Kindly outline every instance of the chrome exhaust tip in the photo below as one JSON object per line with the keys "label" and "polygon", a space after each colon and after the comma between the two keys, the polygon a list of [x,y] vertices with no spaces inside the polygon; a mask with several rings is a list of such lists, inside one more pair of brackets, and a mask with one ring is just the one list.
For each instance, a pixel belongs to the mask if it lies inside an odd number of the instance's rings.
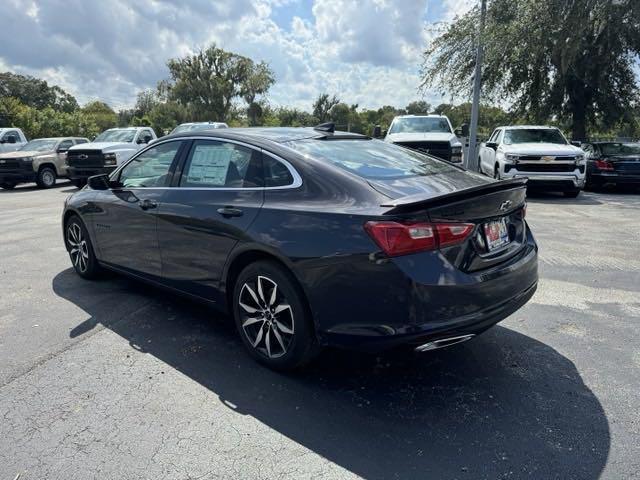
{"label": "chrome exhaust tip", "polygon": [[415,348],[415,352],[424,352],[438,349],[450,346],[464,342],[473,338],[476,334],[468,334],[464,335],[446,338],[441,339],[426,343]]}

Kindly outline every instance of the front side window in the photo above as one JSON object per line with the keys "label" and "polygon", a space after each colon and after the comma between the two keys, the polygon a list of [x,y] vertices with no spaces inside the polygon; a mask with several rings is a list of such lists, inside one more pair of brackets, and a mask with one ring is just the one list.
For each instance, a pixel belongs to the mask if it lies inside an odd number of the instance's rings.
{"label": "front side window", "polygon": [[180,187],[227,188],[250,188],[263,186],[261,158],[259,153],[251,149],[231,143],[217,141],[197,140],[193,144],[180,181]]}
{"label": "front side window", "polygon": [[550,128],[538,129],[533,129],[524,128],[520,129],[507,129],[504,136],[504,144],[537,143],[548,143],[565,145],[568,143],[565,138],[559,130]]}
{"label": "front side window", "polygon": [[452,133],[449,123],[445,118],[433,117],[405,117],[403,118],[397,118],[393,123],[389,131],[390,134],[403,133],[428,133],[432,132],[437,133]]}
{"label": "front side window", "polygon": [[17,143],[20,139],[20,138],[17,132],[18,131],[7,131],[2,138],[2,140],[6,141],[10,138],[8,137],[15,137]]}
{"label": "front side window", "polygon": [[170,169],[173,162],[182,143],[181,141],[174,141],[161,144],[147,150],[133,159],[121,170],[118,180],[121,185],[126,188],[162,187],[168,186]]}
{"label": "front side window", "polygon": [[288,142],[286,145],[302,154],[336,165],[366,179],[377,179],[400,178],[415,176],[426,176],[458,171],[456,167],[451,166],[445,162],[393,144],[376,140],[355,139],[343,140],[330,140],[305,139]]}

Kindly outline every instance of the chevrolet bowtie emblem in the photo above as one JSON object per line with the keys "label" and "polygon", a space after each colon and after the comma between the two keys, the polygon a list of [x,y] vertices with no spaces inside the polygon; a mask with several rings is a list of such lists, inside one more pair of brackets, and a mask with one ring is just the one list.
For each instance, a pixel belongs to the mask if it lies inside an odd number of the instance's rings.
{"label": "chevrolet bowtie emblem", "polygon": [[511,206],[513,201],[507,200],[500,205],[499,209],[500,211],[504,211],[508,210]]}
{"label": "chevrolet bowtie emblem", "polygon": [[81,160],[85,160],[88,159],[88,155],[86,154],[81,154],[77,157]]}

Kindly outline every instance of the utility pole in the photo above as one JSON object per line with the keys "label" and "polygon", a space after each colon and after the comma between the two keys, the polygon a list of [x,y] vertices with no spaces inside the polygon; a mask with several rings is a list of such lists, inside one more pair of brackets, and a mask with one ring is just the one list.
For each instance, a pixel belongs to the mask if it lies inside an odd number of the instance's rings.
{"label": "utility pole", "polygon": [[482,69],[484,32],[486,12],[486,0],[481,0],[481,9],[480,22],[478,34],[478,41],[475,70],[474,74],[473,97],[472,104],[468,156],[466,160],[467,168],[472,171],[478,171],[479,166],[476,147],[477,141],[477,134],[479,111],[479,101],[480,97]]}

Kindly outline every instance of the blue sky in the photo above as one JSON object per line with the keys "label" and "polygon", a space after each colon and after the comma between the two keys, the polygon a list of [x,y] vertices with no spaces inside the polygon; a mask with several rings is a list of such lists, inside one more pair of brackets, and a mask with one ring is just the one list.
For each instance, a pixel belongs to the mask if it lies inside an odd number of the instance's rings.
{"label": "blue sky", "polygon": [[77,97],[81,103],[96,99],[105,101],[117,109],[132,105],[139,90],[154,87],[157,82],[167,76],[166,61],[170,58],[184,55],[213,42],[226,49],[269,63],[275,71],[277,82],[269,93],[268,100],[272,105],[286,105],[308,109],[318,93],[327,92],[365,108],[375,108],[387,104],[403,106],[415,99],[424,98],[434,104],[450,100],[435,92],[418,93],[420,55],[429,40],[429,33],[425,28],[432,22],[447,21],[470,8],[473,2],[461,0],[174,0],[4,0],[2,27],[0,31],[0,71],[10,71],[37,76],[62,87]]}

